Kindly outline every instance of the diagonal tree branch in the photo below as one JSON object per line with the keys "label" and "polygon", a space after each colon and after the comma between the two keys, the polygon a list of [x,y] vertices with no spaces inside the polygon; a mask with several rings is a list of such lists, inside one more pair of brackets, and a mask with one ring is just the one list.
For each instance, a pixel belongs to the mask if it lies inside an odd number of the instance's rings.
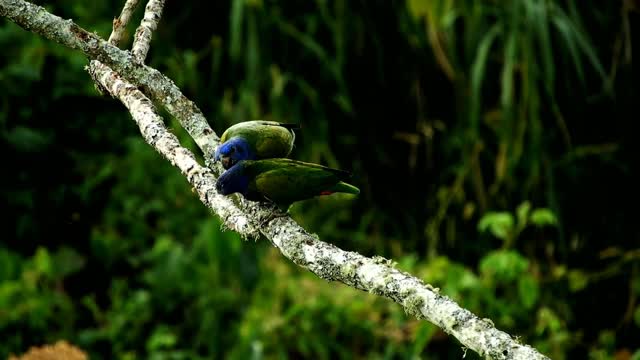
{"label": "diagonal tree branch", "polygon": [[[326,280],[342,282],[355,288],[387,297],[402,305],[409,314],[427,319],[458,339],[462,344],[488,359],[549,359],[529,346],[521,344],[506,333],[496,329],[490,321],[481,319],[412,275],[395,269],[389,261],[380,257],[368,258],[354,252],[348,252],[321,241],[308,233],[289,217],[267,221],[261,229],[256,228],[256,221],[269,214],[267,208],[256,203],[240,201],[240,209],[228,198],[219,196],[214,189],[215,173],[219,174],[220,168],[214,167],[213,172],[199,165],[192,154],[181,147],[174,136],[166,131],[150,102],[133,84],[138,85],[177,118],[208,157],[218,143],[218,138],[208,125],[199,109],[179,91],[173,82],[157,71],[134,61],[130,53],[120,50],[74,24],[49,13],[40,7],[21,0],[0,0],[0,13],[26,29],[83,52],[91,59],[103,62],[116,71],[118,75],[98,63],[93,75],[127,106],[138,123],[145,139],[183,172],[199,194],[203,203],[219,215],[229,227],[245,236],[254,236],[258,230],[289,259]],[[132,83],[127,84],[120,76]]]}
{"label": "diagonal tree branch", "polygon": [[119,17],[113,20],[113,29],[108,41],[115,46],[119,46],[123,36],[125,28],[128,23],[140,0],[127,0]]}
{"label": "diagonal tree branch", "polygon": [[129,111],[140,130],[144,139],[172,164],[181,170],[198,194],[201,201],[223,219],[225,226],[246,236],[258,237],[256,222],[240,210],[233,202],[231,198],[219,195],[215,189],[216,180],[211,170],[200,165],[191,151],[181,146],[176,136],[168,131],[162,119],[157,113],[151,101],[139,90],[103,64],[96,61],[91,76],[114,97],[120,100]]}
{"label": "diagonal tree branch", "polygon": [[[210,169],[201,167],[195,160],[195,156],[188,149],[181,147],[177,138],[167,130],[162,118],[158,115],[153,103],[140,91],[133,85],[122,78],[107,66],[96,60],[91,60],[90,65],[87,69],[89,73],[98,86],[122,102],[129,111],[141,131],[143,138],[172,164],[179,168],[198,193],[202,202],[208,207],[221,216],[224,226],[252,237],[260,236],[255,226],[235,205],[229,198],[221,197],[215,190],[215,180],[212,176]],[[118,24],[125,28],[139,0],[127,0],[120,15],[119,19],[124,19]],[[156,20],[161,18],[161,8]],[[110,40],[116,31],[115,25]],[[161,137],[166,141],[156,141]],[[194,174],[201,174],[201,178]],[[177,156],[178,152],[183,156]]]}
{"label": "diagonal tree branch", "polygon": [[136,32],[132,49],[133,56],[139,63],[143,63],[147,55],[149,49],[153,31],[155,31],[162,14],[165,0],[149,0],[149,1],[145,9],[145,13],[142,21]]}
{"label": "diagonal tree branch", "polygon": [[202,150],[207,158],[211,156],[219,139],[208,124],[199,108],[191,101],[185,97],[175,83],[155,69],[134,61],[130,52],[122,50],[110,44],[94,34],[83,29],[70,20],[65,20],[48,12],[41,7],[22,0],[0,0],[0,15],[5,16],[24,28],[68,47],[81,51],[92,60],[97,60],[108,66],[130,82],[142,87],[144,92],[155,102],[162,104],[169,113],[180,121],[182,125]]}

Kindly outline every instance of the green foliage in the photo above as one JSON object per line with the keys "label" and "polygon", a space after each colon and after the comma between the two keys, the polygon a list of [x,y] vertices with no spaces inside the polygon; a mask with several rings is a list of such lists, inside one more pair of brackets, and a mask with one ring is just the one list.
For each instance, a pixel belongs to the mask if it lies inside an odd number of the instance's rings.
{"label": "green foliage", "polygon": [[518,206],[515,212],[515,216],[508,212],[495,212],[489,211],[485,213],[479,221],[477,227],[480,232],[484,232],[488,231],[494,236],[504,242],[505,247],[510,247],[522,231],[530,224],[538,227],[551,226],[557,225],[557,219],[551,210],[546,208],[538,208],[531,210],[531,205],[527,200]]}
{"label": "green foliage", "polygon": [[[555,359],[640,358],[639,254],[634,196],[639,179],[635,161],[639,149],[634,134],[638,84],[632,82],[633,9],[624,3],[568,0],[352,2],[345,1],[277,2],[236,0],[214,4],[168,2],[147,62],[169,75],[204,112],[218,134],[237,121],[261,119],[301,124],[292,158],[353,171],[353,184],[363,190],[357,199],[333,195],[294,204],[290,213],[309,231],[343,248],[395,260],[398,268],[415,274],[477,314]],[[459,358],[465,354],[458,343],[429,322],[416,320],[391,301],[321,280],[289,263],[265,241],[245,242],[232,232],[220,230],[220,222],[203,207],[182,175],[145,144],[120,103],[99,95],[84,69],[86,58],[0,19],[0,30],[0,149],[6,157],[3,165],[0,264],[0,357],[25,351],[29,346],[65,339],[84,349],[95,359],[322,358],[426,359]],[[48,9],[106,38],[122,2],[48,2]],[[183,144],[198,151],[175,120],[162,114]],[[143,12],[140,6],[127,30],[130,39]],[[479,358],[469,350],[465,358]]]}
{"label": "green foliage", "polygon": [[480,271],[487,276],[485,277],[493,279],[498,283],[515,281],[528,269],[528,261],[515,251],[506,251],[498,251],[490,253],[483,258],[480,263]]}
{"label": "green foliage", "polygon": [[478,224],[478,230],[483,231],[490,230],[493,235],[498,238],[506,241],[510,237],[510,233],[513,229],[514,225],[514,221],[513,217],[510,213],[502,212],[490,212],[485,214]]}
{"label": "green foliage", "polygon": [[[12,347],[20,346],[27,339],[24,337],[31,333],[37,338],[50,340],[52,335],[47,329],[54,328],[63,336],[69,336],[71,329],[71,322],[75,316],[72,300],[67,294],[57,291],[56,287],[60,284],[63,278],[78,271],[83,267],[78,254],[66,247],[53,254],[40,246],[31,258],[25,259],[17,254],[5,249],[0,250],[0,258],[3,264],[2,278],[0,276],[0,330],[4,335],[3,346]],[[76,259],[71,261],[67,263],[68,259]]]}

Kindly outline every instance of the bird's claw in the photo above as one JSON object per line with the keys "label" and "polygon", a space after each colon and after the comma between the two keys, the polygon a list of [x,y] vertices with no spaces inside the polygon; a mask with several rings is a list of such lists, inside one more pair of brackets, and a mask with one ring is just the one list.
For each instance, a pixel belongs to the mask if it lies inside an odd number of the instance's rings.
{"label": "bird's claw", "polygon": [[285,212],[280,209],[277,205],[273,204],[272,203],[272,208],[268,213],[261,221],[261,226],[264,227],[269,223],[274,220],[278,218],[287,217],[289,216],[288,212]]}

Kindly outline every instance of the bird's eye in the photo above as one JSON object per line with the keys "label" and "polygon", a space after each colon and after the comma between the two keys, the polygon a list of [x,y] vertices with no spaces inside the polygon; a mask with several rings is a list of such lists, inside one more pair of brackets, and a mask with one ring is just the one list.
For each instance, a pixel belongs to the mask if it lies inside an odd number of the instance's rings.
{"label": "bird's eye", "polygon": [[237,151],[240,153],[242,153],[243,149],[242,148],[238,148]]}
{"label": "bird's eye", "polygon": [[230,153],[234,153],[236,150],[235,146],[232,146],[230,150]]}

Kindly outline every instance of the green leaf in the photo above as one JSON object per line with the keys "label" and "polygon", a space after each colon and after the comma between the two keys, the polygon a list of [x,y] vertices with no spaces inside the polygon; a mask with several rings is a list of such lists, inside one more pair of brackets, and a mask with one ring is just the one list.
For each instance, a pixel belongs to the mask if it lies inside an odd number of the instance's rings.
{"label": "green leaf", "polygon": [[525,201],[518,206],[516,210],[517,222],[517,226],[519,229],[523,229],[527,224],[528,217],[531,209],[531,205],[529,201]]}
{"label": "green leaf", "polygon": [[499,23],[495,23],[486,33],[478,46],[471,70],[471,85],[472,89],[471,96],[471,107],[470,111],[471,121],[471,125],[474,130],[477,130],[478,121],[478,117],[480,113],[480,107],[482,96],[482,85],[486,72],[485,70],[490,49],[495,39],[502,29]]}
{"label": "green leaf", "polygon": [[157,328],[148,340],[146,346],[148,351],[152,352],[161,349],[171,348],[175,346],[177,342],[177,338],[175,334],[172,333],[170,329],[164,326],[160,326],[162,327]]}
{"label": "green leaf", "polygon": [[513,229],[514,225],[514,221],[513,217],[510,213],[506,212],[487,212],[480,220],[478,224],[478,230],[481,232],[488,230],[495,236],[500,239],[505,240],[509,237],[510,233]]}
{"label": "green leaf", "polygon": [[598,58],[596,50],[585,32],[581,29],[576,21],[568,21],[568,26],[572,29],[574,34],[574,38],[578,45],[593,67],[599,74],[605,81],[607,77],[607,73],[604,67]]}
{"label": "green leaf", "polygon": [[432,324],[426,323],[422,323],[417,332],[416,333],[413,348],[412,350],[413,354],[413,358],[419,358],[424,349],[429,343],[435,334],[438,328]]}
{"label": "green leaf", "polygon": [[0,283],[14,279],[17,277],[21,269],[22,258],[16,254],[1,247],[0,248]]}
{"label": "green leaf", "polygon": [[36,129],[22,126],[16,126],[5,134],[3,135],[9,143],[17,150],[21,152],[36,152],[43,151],[52,143],[52,136]]}
{"label": "green leaf", "polygon": [[560,7],[556,6],[553,11],[558,14],[552,18],[552,23],[556,28],[558,32],[562,35],[566,47],[569,51],[569,53],[573,61],[574,67],[579,80],[584,84],[585,77],[578,46],[574,35],[573,29],[570,23],[571,21],[564,13]]}
{"label": "green leaf", "polygon": [[561,320],[555,312],[551,309],[547,307],[542,307],[538,312],[537,318],[536,331],[538,334],[542,334],[548,329],[552,333],[556,333],[560,331],[563,327]]}
{"label": "green leaf", "polygon": [[585,288],[588,284],[588,278],[585,273],[580,270],[569,270],[568,276],[569,288],[571,292],[576,292],[581,290]]}
{"label": "green leaf", "polygon": [[47,275],[52,275],[53,270],[51,257],[47,249],[43,247],[38,247],[35,254],[33,258],[34,265],[37,271],[42,274]]}
{"label": "green leaf", "polygon": [[549,209],[545,208],[538,208],[533,211],[530,218],[531,223],[535,225],[540,227],[549,225],[553,226],[557,225],[557,219],[553,212]]}
{"label": "green leaf", "polygon": [[[514,104],[514,74],[515,76],[514,68],[518,60],[517,47],[519,36],[518,32],[512,31],[508,37],[504,53],[504,66],[502,67],[501,82],[501,104],[504,111],[509,115],[511,115],[511,110]],[[507,120],[511,122],[511,119]]]}
{"label": "green leaf", "polygon": [[527,274],[519,278],[518,283],[518,292],[523,304],[526,309],[531,309],[535,304],[538,299],[539,295],[539,287],[537,282],[535,278],[531,274]]}
{"label": "green leaf", "polygon": [[541,57],[541,65],[545,87],[551,96],[554,92],[555,72],[553,53],[553,42],[552,44],[549,28],[549,4],[545,1],[538,1],[536,2],[528,1],[525,2],[530,13],[529,19],[534,27],[535,29],[537,48]]}
{"label": "green leaf", "polygon": [[53,259],[55,266],[55,272],[56,278],[63,278],[80,270],[85,266],[86,260],[83,256],[73,249],[68,247],[63,247],[54,254]]}
{"label": "green leaf", "polygon": [[427,17],[429,10],[429,1],[419,0],[407,0],[407,6],[410,14],[416,19],[423,17]]}
{"label": "green leaf", "polygon": [[488,277],[497,281],[495,282],[504,283],[514,281],[518,279],[528,269],[529,261],[516,251],[510,250],[497,250],[486,255],[480,262],[480,271],[485,278]]}
{"label": "green leaf", "polygon": [[242,25],[243,21],[244,0],[234,0],[231,5],[230,24],[230,46],[229,53],[231,58],[236,61],[240,58],[242,45],[242,39],[243,29]]}

